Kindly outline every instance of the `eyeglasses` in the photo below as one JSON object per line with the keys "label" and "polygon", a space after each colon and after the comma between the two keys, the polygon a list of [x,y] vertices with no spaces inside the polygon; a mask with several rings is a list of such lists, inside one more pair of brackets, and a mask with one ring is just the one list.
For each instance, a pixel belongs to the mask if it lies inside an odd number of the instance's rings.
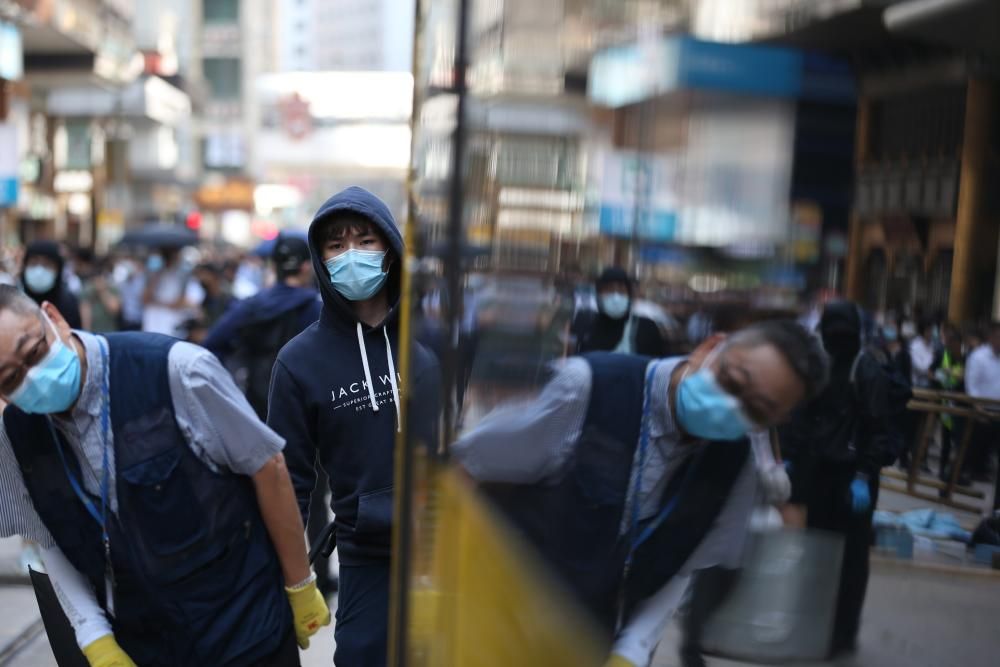
{"label": "eyeglasses", "polygon": [[39,331],[34,336],[30,331],[20,337],[15,350],[20,353],[21,359],[19,363],[8,365],[0,376],[0,392],[5,396],[9,396],[19,388],[29,370],[49,353],[50,344],[47,337],[48,329],[41,317],[39,317]]}

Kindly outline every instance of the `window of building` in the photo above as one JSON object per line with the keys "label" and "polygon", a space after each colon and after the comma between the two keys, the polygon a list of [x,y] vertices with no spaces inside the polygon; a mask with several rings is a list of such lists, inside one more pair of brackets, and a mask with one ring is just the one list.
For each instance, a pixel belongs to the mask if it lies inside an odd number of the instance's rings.
{"label": "window of building", "polygon": [[203,0],[203,18],[206,23],[233,23],[238,21],[239,15],[239,0]]}
{"label": "window of building", "polygon": [[239,58],[206,58],[203,62],[203,72],[208,83],[212,98],[222,100],[239,99],[241,92],[241,64]]}

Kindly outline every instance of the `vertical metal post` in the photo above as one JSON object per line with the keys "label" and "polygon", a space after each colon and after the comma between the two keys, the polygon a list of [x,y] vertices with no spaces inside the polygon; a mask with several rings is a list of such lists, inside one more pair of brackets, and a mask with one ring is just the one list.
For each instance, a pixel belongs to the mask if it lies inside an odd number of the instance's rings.
{"label": "vertical metal post", "polygon": [[466,124],[468,48],[467,38],[469,18],[469,0],[458,0],[456,47],[452,91],[456,98],[455,119],[452,141],[452,155],[448,202],[448,218],[446,230],[446,247],[444,267],[447,290],[445,313],[448,338],[445,348],[442,371],[443,435],[445,447],[453,441],[457,407],[456,392],[458,382],[460,330],[463,308],[462,275],[462,249],[464,238],[464,223],[465,185],[464,163],[467,141],[467,128]]}
{"label": "vertical metal post", "polygon": [[[411,150],[406,182],[407,206],[407,224],[405,230],[405,257],[401,258],[401,299],[398,334],[399,366],[398,371],[402,380],[400,414],[400,432],[396,437],[394,457],[394,520],[392,528],[392,556],[390,566],[390,578],[387,665],[391,667],[402,667],[406,664],[408,635],[410,572],[412,561],[412,527],[411,522],[414,488],[414,448],[417,444],[410,436],[408,425],[408,402],[411,395],[410,374],[413,299],[412,272],[409,268],[414,259],[417,219],[415,212],[415,171],[413,161],[417,144],[417,132],[420,113],[421,94],[419,83],[421,78],[420,59],[422,0],[414,0],[414,36],[412,54],[413,87],[411,109]],[[425,443],[429,448],[437,443]]]}

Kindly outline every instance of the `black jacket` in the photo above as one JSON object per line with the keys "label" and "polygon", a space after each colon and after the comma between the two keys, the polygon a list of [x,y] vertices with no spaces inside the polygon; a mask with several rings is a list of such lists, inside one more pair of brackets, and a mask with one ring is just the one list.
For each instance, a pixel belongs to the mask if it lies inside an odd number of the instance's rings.
{"label": "black jacket", "polygon": [[626,319],[633,319],[633,353],[641,356],[664,357],[670,355],[670,345],[655,322],[648,318],[630,313],[628,317],[616,320],[609,317],[602,312],[582,311],[575,317],[572,328],[577,340],[577,354],[599,351],[612,351],[616,348],[625,332]]}
{"label": "black jacket", "polygon": [[[890,420],[889,377],[872,351],[861,347],[860,317],[854,304],[834,303],[827,306],[819,327],[825,343],[828,338],[824,331],[856,331],[858,344],[853,351],[841,348],[846,354],[831,354],[831,379],[821,394],[794,413],[789,423],[779,429],[782,457],[792,463],[793,502],[800,499],[814,475],[823,475],[830,466],[853,468],[855,472],[875,477],[883,466],[889,464],[896,454]],[[838,349],[832,343],[827,349]]]}

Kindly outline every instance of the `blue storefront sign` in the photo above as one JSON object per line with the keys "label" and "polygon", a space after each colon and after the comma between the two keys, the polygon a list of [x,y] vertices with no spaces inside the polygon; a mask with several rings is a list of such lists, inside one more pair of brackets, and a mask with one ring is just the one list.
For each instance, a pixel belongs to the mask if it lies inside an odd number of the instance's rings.
{"label": "blue storefront sign", "polygon": [[627,238],[632,238],[633,222],[638,221],[637,237],[646,241],[666,242],[673,241],[676,235],[677,216],[675,212],[639,210],[622,206],[603,205],[600,207],[599,224],[600,231],[603,235]]}
{"label": "blue storefront sign", "polygon": [[0,123],[0,208],[7,208],[17,205],[19,184],[19,171],[17,137],[17,131],[13,123]]}
{"label": "blue storefront sign", "polygon": [[17,26],[0,20],[0,78],[13,81],[21,79],[23,75],[23,55],[21,35]]}
{"label": "blue storefront sign", "polygon": [[789,98],[798,97],[802,90],[803,60],[801,53],[791,49],[754,45],[739,45],[708,42],[684,36],[670,36],[646,43],[635,43],[608,49],[594,56],[590,66],[588,95],[591,101],[610,107],[632,104],[651,97],[680,90],[704,90]]}

